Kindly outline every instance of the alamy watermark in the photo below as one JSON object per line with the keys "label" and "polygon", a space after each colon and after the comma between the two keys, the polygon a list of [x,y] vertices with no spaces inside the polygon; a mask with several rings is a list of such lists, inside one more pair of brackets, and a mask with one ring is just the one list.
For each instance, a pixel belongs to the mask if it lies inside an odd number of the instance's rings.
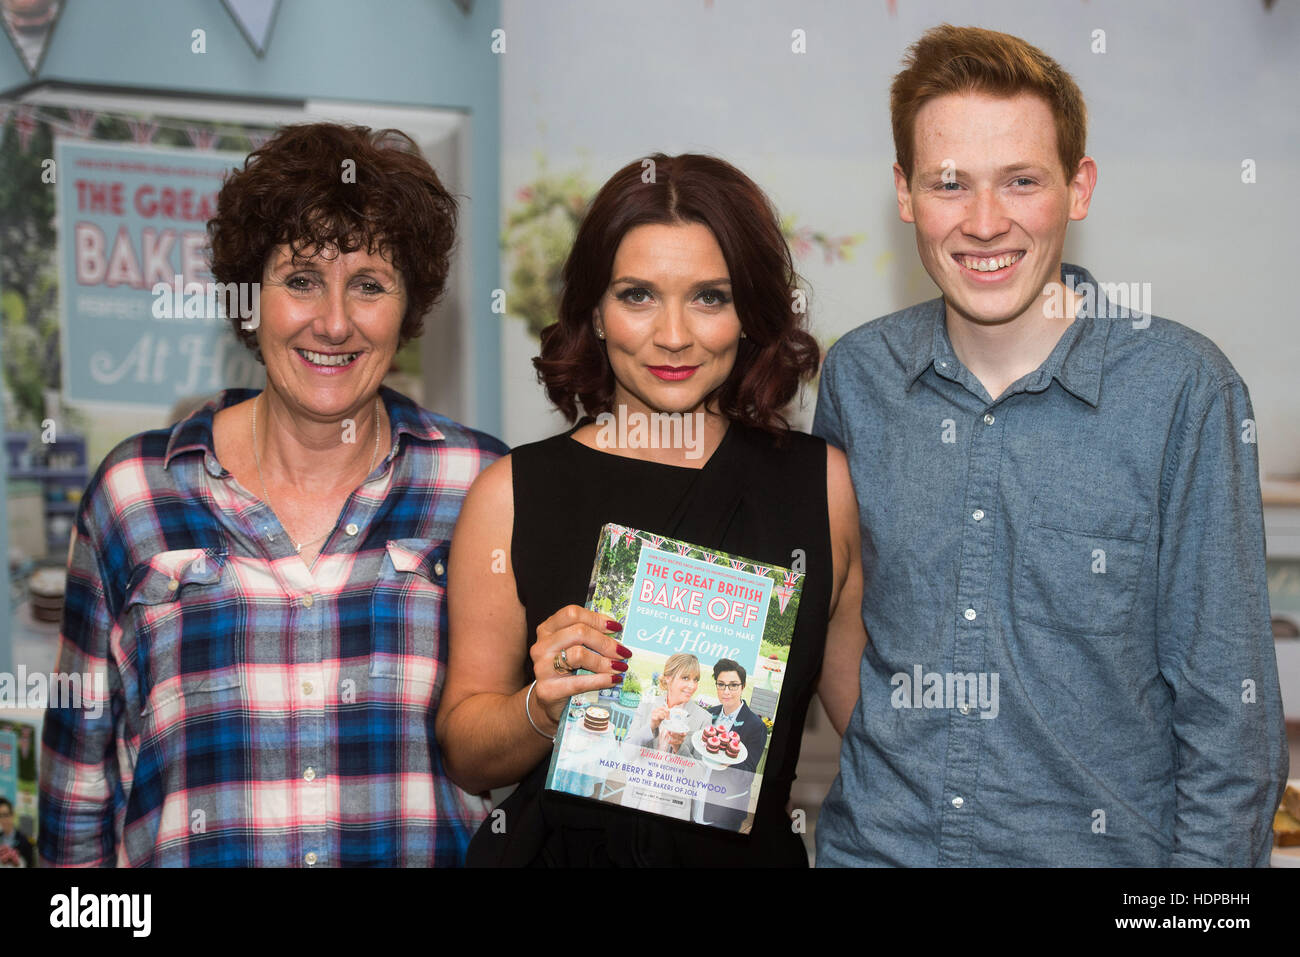
{"label": "alamy watermark", "polygon": [[235,317],[241,320],[241,329],[248,331],[256,330],[260,324],[260,283],[184,282],[183,275],[174,275],[172,283],[158,282],[151,287],[153,297],[152,316],[158,319],[198,318],[203,319],[224,319]]}
{"label": "alamy watermark", "polygon": [[25,665],[19,665],[16,673],[0,672],[0,709],[23,708],[39,709],[50,708],[85,710],[93,720],[102,715],[106,698],[106,680],[104,671],[80,673],[56,673],[28,672]]}
{"label": "alamy watermark", "polygon": [[596,443],[599,448],[654,449],[684,449],[686,459],[697,459],[703,456],[705,414],[701,412],[689,413],[646,413],[635,411],[629,412],[625,406],[619,405],[617,413],[604,412],[595,417],[598,428]]}
{"label": "alamy watermark", "polygon": [[972,710],[978,710],[982,719],[996,718],[999,712],[999,672],[981,672],[953,673],[925,672],[922,665],[916,664],[911,674],[901,671],[890,678],[892,688],[891,703],[895,709],[925,708],[930,709],[956,709],[967,715]]}
{"label": "alamy watermark", "polygon": [[1067,290],[1076,297],[1076,302],[1083,314],[1103,318],[1132,320],[1133,329],[1145,329],[1151,325],[1151,282],[1103,283],[1080,281],[1072,274],[1066,274],[1064,283],[1050,283],[1044,287],[1043,293],[1047,300],[1043,310],[1047,317],[1059,319],[1067,317],[1066,298]]}

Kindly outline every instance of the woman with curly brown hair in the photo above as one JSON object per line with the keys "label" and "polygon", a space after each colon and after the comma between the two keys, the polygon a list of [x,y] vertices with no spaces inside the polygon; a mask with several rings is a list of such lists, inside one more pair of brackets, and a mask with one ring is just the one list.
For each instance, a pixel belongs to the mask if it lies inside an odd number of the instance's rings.
{"label": "woman with curly brown hair", "polygon": [[446,567],[451,532],[470,481],[506,449],[501,443],[425,410],[380,384],[400,344],[420,332],[422,315],[443,291],[455,229],[455,202],[408,138],[397,132],[317,124],[286,128],[226,179],[210,229],[213,277],[230,288],[255,283],[256,321],[231,316],[234,332],[267,366],[264,391],[229,391],[176,426],[128,438],[108,455],[82,499],[69,572],[59,667],[70,674],[106,668],[111,700],[98,710],[51,709],[45,721],[40,850],[50,863],[197,866],[457,865],[487,805],[445,778],[432,727],[444,661]]}
{"label": "woman with curly brown hair", "polygon": [[[577,426],[569,432],[520,448],[485,471],[469,493],[454,542],[450,589],[452,648],[438,724],[449,775],[471,791],[523,782],[506,803],[505,827],[482,827],[470,848],[469,864],[807,865],[807,854],[786,810],[807,707],[818,688],[837,727],[844,726],[857,698],[857,665],[866,639],[861,626],[857,508],[844,457],[820,440],[790,430],[781,412],[818,368],[818,345],[808,333],[790,253],[771,202],[747,176],[718,158],[689,155],[652,157],[625,166],[599,191],[581,225],[565,267],[559,320],[544,331],[536,367],[552,401]],[[570,695],[615,687],[626,673],[631,651],[618,641],[621,625],[583,608],[598,532],[611,522],[784,567],[802,561],[806,573],[761,792],[749,834],[739,834],[543,791],[552,742]],[[644,442],[611,422],[656,421],[681,422],[676,442]]]}

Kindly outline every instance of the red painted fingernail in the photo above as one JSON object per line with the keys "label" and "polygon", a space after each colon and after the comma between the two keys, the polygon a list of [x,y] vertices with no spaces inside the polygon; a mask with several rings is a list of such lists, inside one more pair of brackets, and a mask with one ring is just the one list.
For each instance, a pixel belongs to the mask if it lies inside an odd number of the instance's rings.
{"label": "red painted fingernail", "polygon": [[622,631],[623,629],[622,625],[616,621],[612,620],[607,620],[606,626],[605,630],[617,633]]}
{"label": "red painted fingernail", "polygon": [[628,664],[623,661],[611,661],[611,667],[618,672],[625,672],[628,668]]}
{"label": "red painted fingernail", "polygon": [[612,678],[611,684],[615,685],[620,684],[623,682],[625,676],[622,674],[615,674],[611,676]]}
{"label": "red painted fingernail", "polygon": [[620,644],[617,644],[617,650],[621,657],[626,658],[630,658],[633,653],[631,650]]}

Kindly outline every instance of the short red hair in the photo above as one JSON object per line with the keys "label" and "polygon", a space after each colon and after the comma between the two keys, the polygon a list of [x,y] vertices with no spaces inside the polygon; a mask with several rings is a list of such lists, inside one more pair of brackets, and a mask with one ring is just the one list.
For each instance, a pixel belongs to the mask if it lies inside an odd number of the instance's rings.
{"label": "short red hair", "polygon": [[914,164],[916,114],[931,99],[950,94],[981,93],[1004,97],[1027,93],[1041,97],[1048,105],[1054,118],[1058,153],[1068,180],[1074,175],[1085,155],[1087,118],[1083,95],[1074,80],[1055,60],[1025,41],[1012,35],[974,27],[956,27],[946,24],[930,29],[910,47],[904,60],[905,69],[895,76],[891,88],[891,117],[897,162],[910,183]]}

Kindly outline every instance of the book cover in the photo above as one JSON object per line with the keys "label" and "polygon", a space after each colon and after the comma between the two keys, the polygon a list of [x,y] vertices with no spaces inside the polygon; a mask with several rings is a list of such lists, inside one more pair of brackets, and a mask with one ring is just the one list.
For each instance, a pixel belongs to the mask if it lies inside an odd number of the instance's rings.
{"label": "book cover", "polygon": [[42,716],[40,712],[32,709],[0,708],[0,796],[9,800],[14,807],[14,826],[32,841],[37,837],[38,811],[38,783],[37,779]]}
{"label": "book cover", "polygon": [[802,573],[640,530],[607,523],[600,534],[586,606],[624,625],[619,640],[633,652],[623,685],[573,696],[557,735],[546,784],[551,790],[747,834],[761,789],[772,725],[776,715],[803,584]]}

